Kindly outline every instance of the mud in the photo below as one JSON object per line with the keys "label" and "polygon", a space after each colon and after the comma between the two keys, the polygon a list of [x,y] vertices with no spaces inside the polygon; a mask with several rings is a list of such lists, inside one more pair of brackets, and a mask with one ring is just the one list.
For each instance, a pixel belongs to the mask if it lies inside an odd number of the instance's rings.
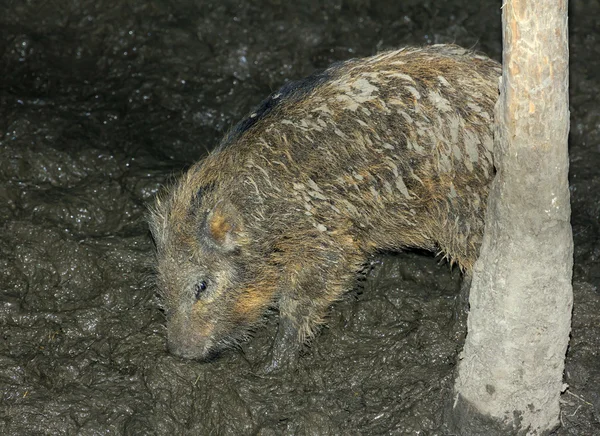
{"label": "mud", "polygon": [[[182,360],[166,353],[164,322],[149,275],[152,245],[144,218],[146,207],[160,186],[204,155],[243,114],[287,80],[298,79],[335,61],[408,44],[455,42],[500,58],[500,4],[495,1],[474,2],[368,1],[281,2],[102,0],[31,2],[4,0],[0,17],[0,427],[1,435],[194,434],[300,434],[447,434],[440,414],[451,383],[460,341],[452,327],[454,301],[460,281],[458,271],[424,253],[383,255],[373,260],[373,268],[361,285],[332,309],[327,328],[304,351],[295,370],[267,377],[254,370],[275,333],[276,313],[253,340],[207,364]],[[566,366],[569,388],[563,396],[562,426],[557,435],[600,434],[600,172],[600,114],[596,98],[600,91],[600,4],[596,1],[571,1],[571,186],[575,248],[573,332]]]}

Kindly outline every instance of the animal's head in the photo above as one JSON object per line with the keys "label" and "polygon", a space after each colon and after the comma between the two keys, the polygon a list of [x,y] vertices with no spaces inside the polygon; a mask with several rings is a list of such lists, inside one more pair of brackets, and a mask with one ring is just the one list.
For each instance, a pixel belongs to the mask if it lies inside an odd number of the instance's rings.
{"label": "animal's head", "polygon": [[172,353],[186,358],[207,359],[224,347],[244,339],[253,325],[262,318],[263,313],[272,301],[273,294],[268,287],[261,286],[261,280],[248,249],[249,239],[245,225],[237,209],[228,198],[216,198],[216,194],[210,189],[203,189],[193,175],[187,174],[163,200],[158,199],[150,216],[149,223],[157,248],[156,265],[157,284],[162,298],[167,319],[168,347]]}

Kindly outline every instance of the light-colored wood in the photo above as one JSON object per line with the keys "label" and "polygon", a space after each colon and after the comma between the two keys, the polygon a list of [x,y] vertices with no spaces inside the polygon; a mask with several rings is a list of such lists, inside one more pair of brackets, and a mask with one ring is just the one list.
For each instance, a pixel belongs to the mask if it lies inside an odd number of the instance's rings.
{"label": "light-colored wood", "polygon": [[469,330],[456,381],[452,416],[455,429],[462,434],[547,434],[559,425],[559,397],[563,387],[564,360],[569,338],[572,303],[572,273],[573,253],[568,182],[568,158],[567,143],[569,126],[568,89],[567,0],[509,0],[503,6],[504,46],[501,94],[496,110],[495,164],[498,171],[489,196],[485,234],[479,259],[475,266],[470,298]]}

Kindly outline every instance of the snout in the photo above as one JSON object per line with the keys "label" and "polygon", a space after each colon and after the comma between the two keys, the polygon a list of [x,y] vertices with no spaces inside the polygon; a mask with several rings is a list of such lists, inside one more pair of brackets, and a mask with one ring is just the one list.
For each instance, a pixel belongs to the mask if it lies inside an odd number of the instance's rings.
{"label": "snout", "polygon": [[201,340],[194,340],[190,338],[183,338],[179,336],[169,334],[167,341],[167,348],[169,353],[186,359],[205,360],[213,359],[216,353],[213,351],[211,341]]}
{"label": "snout", "polygon": [[167,348],[170,353],[186,359],[209,360],[215,353],[214,348],[214,343],[210,335],[203,334],[202,329],[198,329],[190,328],[188,319],[174,319],[167,323],[167,328],[168,332],[167,339]]}
{"label": "snout", "polygon": [[213,350],[209,348],[193,346],[170,340],[168,340],[167,344],[167,348],[169,353],[182,358],[187,359],[199,360],[204,362],[212,360],[218,356],[218,352]]}

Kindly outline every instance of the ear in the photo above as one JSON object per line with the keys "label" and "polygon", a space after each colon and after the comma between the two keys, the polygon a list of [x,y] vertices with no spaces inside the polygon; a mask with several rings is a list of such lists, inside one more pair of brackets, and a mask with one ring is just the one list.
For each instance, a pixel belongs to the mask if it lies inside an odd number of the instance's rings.
{"label": "ear", "polygon": [[220,200],[207,215],[203,231],[205,237],[211,245],[228,252],[236,251],[240,248],[243,231],[243,227],[241,218],[235,207],[227,200]]}
{"label": "ear", "polygon": [[156,246],[160,250],[164,245],[164,241],[166,237],[166,220],[163,200],[159,194],[156,200],[155,204],[149,208],[147,213],[146,218],[151,234]]}

